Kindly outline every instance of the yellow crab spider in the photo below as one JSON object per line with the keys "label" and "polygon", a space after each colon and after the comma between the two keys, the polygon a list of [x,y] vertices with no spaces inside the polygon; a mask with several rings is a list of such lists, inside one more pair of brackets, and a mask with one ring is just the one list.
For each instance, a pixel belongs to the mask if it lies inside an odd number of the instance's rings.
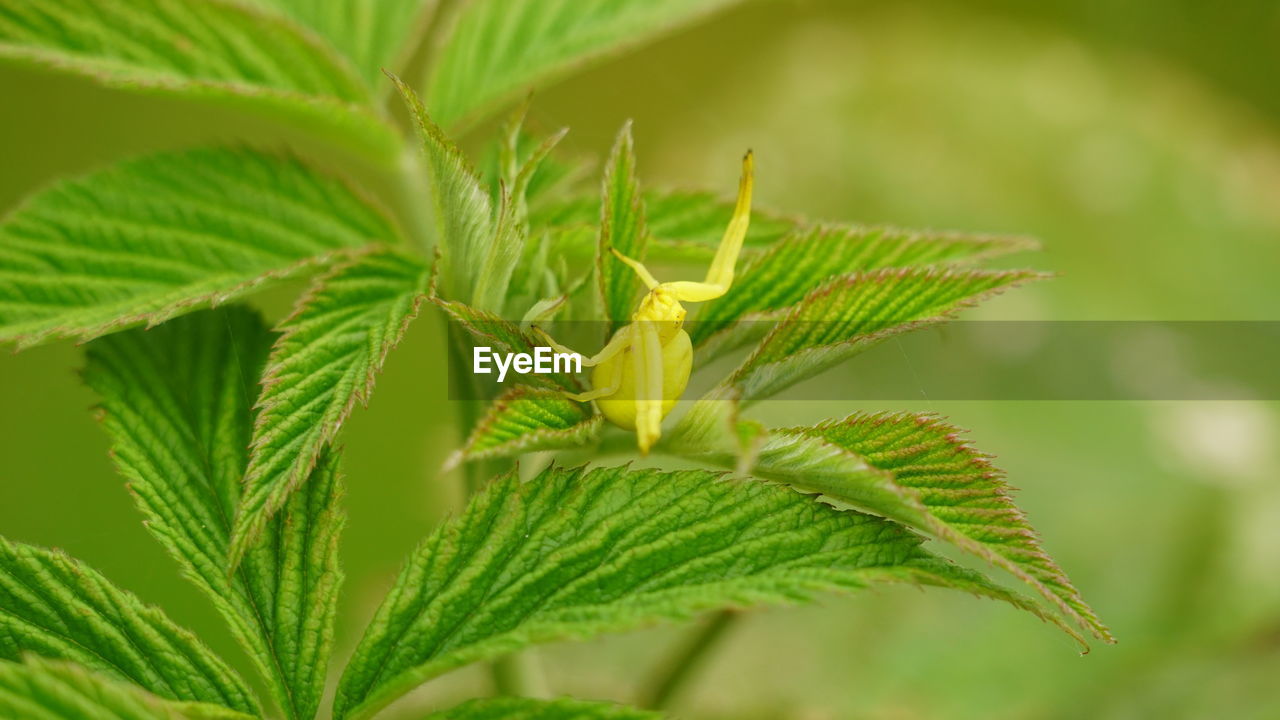
{"label": "yellow crab spider", "polygon": [[[631,323],[619,329],[599,353],[582,359],[583,366],[592,367],[591,391],[565,394],[578,402],[595,401],[606,419],[625,429],[635,430],[640,451],[646,454],[660,436],[662,421],[684,392],[692,369],[692,345],[688,334],[682,327],[687,313],[680,302],[703,302],[719,297],[729,290],[734,278],[734,270],[749,224],[753,177],[753,155],[749,150],[744,157],[737,201],[732,217],[703,282],[685,281],[659,283],[642,263],[613,250],[616,256],[635,271],[648,290],[631,318]],[[556,352],[574,352],[555,342],[544,330],[536,329]]]}

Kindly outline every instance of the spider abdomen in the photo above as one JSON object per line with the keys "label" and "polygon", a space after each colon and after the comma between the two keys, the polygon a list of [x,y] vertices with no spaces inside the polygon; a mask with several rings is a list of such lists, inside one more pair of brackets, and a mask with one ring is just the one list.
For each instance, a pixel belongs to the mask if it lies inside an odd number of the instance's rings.
{"label": "spider abdomen", "polygon": [[[636,430],[637,402],[639,398],[632,350],[629,349],[595,366],[592,375],[592,386],[597,388],[617,386],[617,390],[609,396],[597,399],[596,403],[604,417],[614,424],[627,430]],[[674,407],[686,388],[692,367],[692,345],[689,335],[682,329],[675,332],[662,346],[663,372],[662,417],[666,416]]]}

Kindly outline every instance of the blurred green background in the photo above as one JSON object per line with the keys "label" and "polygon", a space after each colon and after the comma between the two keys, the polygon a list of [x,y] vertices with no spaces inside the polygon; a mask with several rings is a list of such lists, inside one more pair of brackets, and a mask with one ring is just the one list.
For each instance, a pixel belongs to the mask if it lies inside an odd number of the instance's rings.
{"label": "blurred green background", "polygon": [[[757,150],[760,203],[816,218],[1033,234],[1046,251],[1012,261],[1062,273],[1061,277],[999,299],[981,317],[1045,319],[1277,319],[1280,260],[1280,6],[1271,1],[846,2],[753,2],[567,80],[536,96],[532,116],[541,126],[569,125],[571,150],[603,155],[622,121],[632,118],[645,183],[730,190],[742,148]],[[977,446],[998,456],[1044,542],[1121,640],[1081,658],[1069,638],[1019,612],[957,594],[894,588],[827,600],[813,607],[753,612],[732,634],[678,709],[689,718],[1280,718],[1280,456],[1277,403],[932,402],[923,398],[892,407],[934,410],[971,429]],[[13,539],[63,547],[194,628],[230,657],[240,657],[213,614],[143,531],[89,409],[94,400],[75,375],[81,352],[65,342],[0,358],[0,532]],[[441,322],[427,315],[390,360],[370,409],[356,413],[343,436],[350,516],[344,553],[348,577],[339,642],[349,650],[406,552],[457,498],[437,469],[458,439],[445,393]],[[145,151],[221,140],[290,145],[344,167],[350,160],[280,128],[226,111],[99,89],[86,82],[3,67],[0,71],[0,209],[56,177]],[[681,631],[663,628],[540,651],[557,691],[622,700]],[[484,687],[484,675],[468,669],[427,686],[397,707],[402,715]],[[778,401],[758,409],[767,422],[810,421],[863,409],[858,404]],[[256,300],[277,318],[298,288],[288,286]]]}

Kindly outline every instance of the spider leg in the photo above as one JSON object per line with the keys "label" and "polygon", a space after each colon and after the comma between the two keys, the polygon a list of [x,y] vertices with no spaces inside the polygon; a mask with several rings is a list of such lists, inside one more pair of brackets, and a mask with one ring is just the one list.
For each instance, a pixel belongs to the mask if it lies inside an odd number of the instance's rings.
{"label": "spider leg", "polygon": [[681,281],[664,284],[680,301],[699,302],[710,300],[726,293],[734,280],[734,269],[749,226],[753,183],[754,160],[752,152],[748,151],[744,158],[737,200],[735,210],[703,282]]}
{"label": "spider leg", "polygon": [[621,382],[621,371],[615,371],[608,387],[600,388],[595,388],[587,392],[579,393],[563,392],[564,396],[572,400],[579,402],[589,402],[597,399],[614,395],[619,389]]}
{"label": "spider leg", "polygon": [[597,354],[589,357],[576,352],[557,342],[543,329],[535,325],[531,328],[553,349],[559,353],[580,355],[583,367],[593,367],[616,356],[627,349],[630,343],[631,326],[625,326],[617,331],[606,346]]}
{"label": "spider leg", "polygon": [[647,288],[651,290],[659,284],[659,283],[645,266],[644,264],[623,254],[615,248],[610,248],[613,254],[621,261],[633,269]]}
{"label": "spider leg", "polygon": [[633,366],[636,382],[636,428],[639,450],[645,455],[660,436],[662,419],[664,367],[661,341],[655,324],[647,321],[634,322]]}
{"label": "spider leg", "polygon": [[[632,330],[630,325],[622,327],[601,351],[592,357],[584,357],[557,342],[542,328],[535,326],[531,329],[537,332],[548,345],[558,352],[577,354],[581,357],[582,365],[588,367],[595,366],[618,355],[626,350],[631,340]],[[562,391],[563,396],[578,402],[586,402],[616,394],[621,383],[621,372],[615,371],[608,387],[597,388],[581,393]]]}

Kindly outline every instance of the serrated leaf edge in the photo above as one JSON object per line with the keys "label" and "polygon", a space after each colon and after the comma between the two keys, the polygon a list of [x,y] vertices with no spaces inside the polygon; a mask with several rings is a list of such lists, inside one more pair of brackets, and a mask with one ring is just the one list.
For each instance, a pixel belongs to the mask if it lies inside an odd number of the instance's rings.
{"label": "serrated leaf edge", "polygon": [[[418,316],[422,304],[428,297],[427,285],[430,273],[424,270],[418,282],[419,291],[414,295],[409,309],[394,334],[379,347],[362,381],[348,398],[336,419],[324,426],[316,451],[294,461],[290,469],[285,491],[277,503],[268,499],[262,511],[256,512],[253,519],[241,525],[239,512],[233,526],[233,535],[228,551],[228,572],[234,572],[245,554],[263,532],[266,522],[282,508],[287,500],[309,476],[326,448],[333,444],[338,432],[358,404],[367,405],[378,375],[381,371],[389,354],[401,341],[410,323]],[[386,247],[371,246],[349,254],[346,261],[335,265],[315,282],[296,302],[291,313],[277,326],[284,329],[273,344],[268,364],[262,373],[260,401],[255,404],[254,434],[258,438],[251,446],[250,467],[254,465],[252,458],[270,438],[260,432],[265,426],[265,415],[275,404],[261,400],[266,390],[280,382],[281,364],[270,360],[276,352],[287,346],[296,330],[288,325],[304,312],[309,304],[328,290],[328,283],[367,256],[394,251]],[[248,486],[264,472],[261,468],[257,474],[247,474],[242,482]]]}
{"label": "serrated leaf edge", "polygon": [[75,339],[80,344],[105,335],[139,325],[151,328],[185,313],[204,308],[216,308],[271,283],[296,278],[316,268],[324,268],[341,261],[353,253],[359,253],[362,249],[340,248],[303,259],[281,268],[264,273],[224,289],[190,297],[154,311],[139,313],[124,313],[113,320],[80,330],[66,326],[59,326],[32,333],[23,333],[6,336],[0,335],[0,343],[14,342],[15,353],[54,339]]}
{"label": "serrated leaf edge", "polygon": [[[839,275],[808,293],[803,300],[789,307],[787,316],[771,330],[737,369],[732,372],[722,385],[737,385],[751,373],[806,357],[838,351],[854,345],[870,343],[954,319],[960,312],[1030,281],[1055,277],[1050,273],[1028,270],[985,271],[969,270],[958,272],[951,268],[930,268],[923,271],[913,268],[884,268],[873,271]],[[830,294],[840,287],[862,282],[880,282],[895,276],[902,277],[915,274],[933,277],[948,275],[973,275],[991,278],[1000,277],[1018,278],[1005,284],[967,296],[936,315],[907,321],[896,325],[839,342],[803,349],[774,361],[764,362],[752,368],[763,354],[771,341],[800,316],[805,306],[814,300]],[[741,402],[748,404],[758,398],[744,397]]]}
{"label": "serrated leaf edge", "polygon": [[495,399],[485,416],[478,422],[463,447],[452,454],[444,466],[444,470],[450,470],[465,461],[482,460],[519,454],[532,447],[538,447],[550,440],[575,439],[575,443],[563,447],[580,447],[590,443],[603,427],[603,416],[593,412],[583,421],[569,428],[563,429],[544,428],[524,435],[517,439],[478,451],[473,448],[497,422],[502,411],[516,400],[535,392],[527,386],[517,386]]}

